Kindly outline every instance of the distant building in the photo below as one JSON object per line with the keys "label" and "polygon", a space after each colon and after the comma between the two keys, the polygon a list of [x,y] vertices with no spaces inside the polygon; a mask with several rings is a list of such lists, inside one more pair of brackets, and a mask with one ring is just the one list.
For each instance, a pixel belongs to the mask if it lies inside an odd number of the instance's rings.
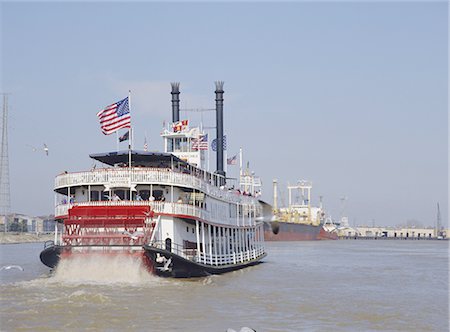
{"label": "distant building", "polygon": [[434,239],[439,237],[443,238],[447,238],[449,234],[449,230],[443,230],[438,233],[436,229],[431,227],[427,228],[420,227],[377,227],[357,226],[355,227],[342,227],[338,228],[338,235],[342,237],[353,237],[380,238],[387,237],[385,238],[416,239]]}
{"label": "distant building", "polygon": [[39,234],[42,233],[49,233],[54,231],[54,224],[55,226],[54,216],[42,216],[38,217],[34,216],[30,216],[18,213],[12,213],[6,216],[4,215],[0,216],[0,232],[22,232]]}

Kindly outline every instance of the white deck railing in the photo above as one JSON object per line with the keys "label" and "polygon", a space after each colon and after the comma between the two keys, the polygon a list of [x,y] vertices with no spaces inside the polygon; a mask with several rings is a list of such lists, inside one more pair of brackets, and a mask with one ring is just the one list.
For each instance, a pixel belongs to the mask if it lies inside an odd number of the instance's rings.
{"label": "white deck railing", "polygon": [[161,213],[179,215],[183,215],[195,217],[205,220],[210,220],[210,213],[207,211],[198,207],[192,205],[180,203],[176,203],[153,201],[154,202],[146,201],[93,201],[89,202],[83,202],[72,204],[63,204],[55,206],[55,216],[58,217],[66,216],[70,207],[75,206],[145,206],[149,206],[157,213]]}
{"label": "white deck railing", "polygon": [[[255,248],[241,251],[233,252],[226,254],[211,254],[200,252],[196,249],[185,249],[180,245],[172,244],[171,252],[172,252],[182,257],[195,262],[207,265],[215,266],[219,266],[243,263],[251,261],[256,259],[263,255],[264,255],[265,251],[263,245],[257,244],[255,242]],[[154,247],[162,249],[166,249],[165,243],[161,242],[157,242],[150,244]]]}
{"label": "white deck railing", "polygon": [[210,182],[212,181],[195,175],[172,171],[168,169],[148,168],[132,168],[131,171],[127,168],[103,168],[84,172],[68,173],[58,175],[55,179],[55,189],[82,185],[86,186],[91,185],[108,185],[112,187],[122,184],[126,186],[144,184],[155,184],[171,186],[172,185],[193,188],[216,198],[223,199],[232,202],[247,203],[251,203],[252,197],[242,195],[234,191],[229,191],[225,189],[221,189]]}
{"label": "white deck railing", "polygon": [[246,262],[257,258],[264,254],[264,247],[260,247],[251,250],[238,252],[234,253],[219,255],[212,255],[201,253],[197,256],[194,257],[194,260],[199,263],[218,266],[223,265],[234,264]]}

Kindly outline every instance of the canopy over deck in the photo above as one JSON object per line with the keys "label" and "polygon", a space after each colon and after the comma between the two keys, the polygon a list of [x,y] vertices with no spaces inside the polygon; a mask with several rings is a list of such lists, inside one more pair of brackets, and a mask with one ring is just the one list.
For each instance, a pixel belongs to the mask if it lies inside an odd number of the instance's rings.
{"label": "canopy over deck", "polygon": [[[145,151],[131,150],[131,165],[135,167],[148,167],[171,168],[174,164],[179,165],[183,165],[187,166],[188,164],[181,159],[170,153],[150,152]],[[129,160],[129,150],[123,150],[121,151],[117,151],[104,153],[92,154],[89,157],[93,159],[105,164],[112,166],[118,165],[121,166],[128,166]]]}

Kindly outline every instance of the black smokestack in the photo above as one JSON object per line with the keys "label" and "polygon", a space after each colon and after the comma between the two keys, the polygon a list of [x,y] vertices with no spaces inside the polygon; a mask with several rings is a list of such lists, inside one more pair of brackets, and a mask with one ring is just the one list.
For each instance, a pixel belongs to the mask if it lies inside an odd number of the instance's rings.
{"label": "black smokestack", "polygon": [[223,93],[224,93],[223,89],[224,81],[215,81],[216,91],[215,90],[216,97],[216,125],[217,147],[217,156],[216,160],[217,164],[217,174],[225,176],[223,165],[223,140],[224,136],[223,131]]}
{"label": "black smokestack", "polygon": [[179,87],[180,83],[178,82],[173,82],[172,84],[171,82],[172,92],[171,90],[172,98],[172,122],[178,122],[179,120],[179,109],[180,111],[179,102],[179,96],[180,92],[179,91]]}

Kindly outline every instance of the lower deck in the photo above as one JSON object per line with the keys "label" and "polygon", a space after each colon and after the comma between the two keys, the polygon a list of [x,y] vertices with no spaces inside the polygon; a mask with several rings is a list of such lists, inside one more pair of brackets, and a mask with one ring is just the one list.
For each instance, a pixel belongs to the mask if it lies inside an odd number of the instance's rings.
{"label": "lower deck", "polygon": [[[52,267],[56,266],[60,258],[67,254],[89,253],[112,254],[129,251],[139,252],[148,251],[150,247],[155,253],[153,260],[153,265],[164,270],[171,269],[173,265],[172,255],[181,261],[201,266],[224,272],[230,269],[240,268],[257,261],[265,256],[263,224],[258,222],[247,226],[233,226],[225,224],[216,224],[190,216],[176,216],[157,213],[141,206],[129,207],[125,211],[123,207],[114,206],[93,208],[89,207],[78,206],[70,209],[68,215],[55,231],[55,240],[52,247],[46,248],[41,255],[41,259],[45,265]],[[164,251],[164,255],[157,252]]]}

